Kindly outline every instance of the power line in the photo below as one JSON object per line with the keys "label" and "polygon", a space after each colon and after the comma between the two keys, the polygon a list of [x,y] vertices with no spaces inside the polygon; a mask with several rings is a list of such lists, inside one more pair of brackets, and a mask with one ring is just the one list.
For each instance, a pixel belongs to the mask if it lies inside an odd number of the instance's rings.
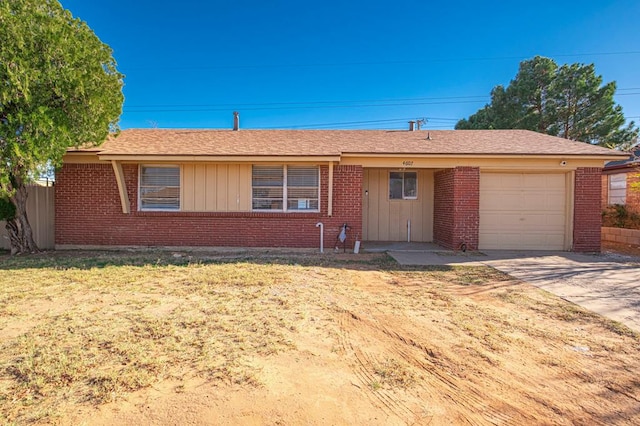
{"label": "power line", "polygon": [[370,99],[352,100],[317,101],[283,102],[249,103],[237,104],[195,104],[177,105],[173,104],[157,105],[137,105],[125,106],[125,108],[189,108],[228,107],[248,107],[257,106],[308,105],[317,105],[344,104],[366,102],[389,102],[412,101],[435,100],[462,99],[466,99],[470,100],[476,98],[488,99],[488,95],[473,95],[469,96],[456,96],[434,97],[397,98]]}
{"label": "power line", "polygon": [[[391,123],[367,123],[363,122],[361,123],[355,122],[347,123],[349,122],[341,123],[329,123],[323,124],[319,123],[315,124],[295,125],[283,125],[277,126],[259,127],[263,129],[320,129],[328,127],[335,129],[346,128],[361,127],[365,126],[364,129],[386,129],[399,128],[400,124],[402,124],[402,129],[406,128],[406,120],[400,120],[399,122]],[[456,124],[448,124],[444,125],[428,126],[428,130],[448,129],[452,129]],[[394,125],[393,127],[389,127],[389,125]]]}
{"label": "power line", "polygon": [[[297,125],[283,126],[289,128],[300,128],[317,127],[340,126],[347,126],[367,124],[377,124],[397,122],[403,122],[411,120],[413,118],[403,118],[401,119],[394,119],[376,120],[358,121],[344,122],[324,123],[320,123],[301,125]],[[269,126],[264,128],[266,129],[281,128],[281,126]]]}
{"label": "power line", "polygon": [[[306,109],[318,106],[324,106],[329,108],[371,106],[377,105],[357,105],[362,102],[369,103],[379,103],[383,106],[396,106],[421,105],[415,101],[436,100],[461,100],[458,102],[442,102],[445,103],[461,103],[484,102],[490,99],[488,95],[470,95],[468,96],[421,97],[409,98],[394,98],[351,100],[317,101],[283,102],[249,103],[233,104],[229,103],[213,104],[169,104],[147,105],[125,105],[124,108],[128,112],[180,112],[211,111],[226,110],[230,108],[242,108],[247,110],[266,109],[288,109],[283,107],[302,108]],[[625,96],[630,95],[640,95],[640,91],[636,93],[617,93],[617,95]],[[640,90],[640,88],[623,88],[617,90]],[[403,102],[405,101],[412,102],[405,104],[399,104],[394,102]],[[169,108],[169,110],[163,110],[158,108]],[[189,108],[184,110],[174,108]]]}
{"label": "power line", "polygon": [[[402,123],[406,123],[412,120],[416,120],[415,116],[407,118],[402,118],[378,120],[356,121],[343,122],[323,123],[284,126],[287,128],[311,128],[324,127],[341,126],[346,127],[357,126],[365,124]],[[459,119],[449,118],[435,118],[425,117],[427,123],[434,121],[459,121]],[[282,128],[283,126],[270,126],[268,127],[260,127],[265,129]]]}
{"label": "power line", "polygon": [[[431,102],[394,103],[364,104],[342,105],[310,105],[288,106],[282,106],[246,107],[242,109],[245,111],[270,110],[305,109],[325,109],[348,108],[366,108],[385,107],[404,106],[427,105],[457,104],[472,103],[485,103],[485,101],[475,100],[467,101],[453,101]],[[151,109],[129,110],[124,112],[129,113],[172,112],[203,112],[228,111],[230,107],[222,108],[210,108],[166,109]]]}
{"label": "power line", "polygon": [[[383,103],[340,105],[322,104],[293,104],[282,106],[264,106],[242,107],[242,110],[247,111],[272,110],[320,109],[371,108],[407,106],[430,105],[458,104],[481,103],[486,103],[486,100],[468,100],[464,101],[459,101],[421,102],[397,103]],[[187,112],[204,112],[227,111],[231,108],[237,108],[238,105],[229,104],[224,107],[204,107],[182,108],[182,107],[159,109],[138,109],[130,110],[125,107],[125,113],[150,113]],[[628,94],[618,94],[621,95],[640,95],[640,93],[630,93]]]}
{"label": "power line", "polygon": [[456,122],[460,120],[459,118],[446,118],[430,117],[426,117],[429,122],[438,121],[456,121]]}
{"label": "power line", "polygon": [[[161,68],[167,70],[204,70],[221,69],[290,68],[337,67],[360,66],[385,65],[410,65],[425,64],[437,62],[467,62],[490,61],[513,60],[521,60],[529,58],[529,56],[505,56],[503,57],[491,57],[433,58],[422,60],[394,60],[372,61],[342,62],[330,62],[279,64],[249,64],[227,65],[213,65],[171,66],[135,67],[128,70],[135,71]],[[545,56],[555,58],[606,56],[637,55],[640,51],[623,51],[621,52],[599,52],[568,54],[545,55]]]}
{"label": "power line", "polygon": [[[309,109],[358,108],[403,106],[471,103],[486,102],[487,96],[473,95],[469,96],[457,96],[384,99],[352,100],[320,101],[280,102],[233,104],[148,105],[138,105],[125,107],[125,113],[157,113],[227,111],[231,108],[240,108],[245,111],[262,110]],[[358,127],[364,125],[372,125],[393,124],[417,119],[415,117],[393,119],[307,124],[299,125],[260,127],[265,129],[284,128],[296,129],[331,127]],[[460,118],[427,117],[428,127],[432,130],[453,128]],[[438,102],[417,102],[424,100],[446,100]],[[639,93],[617,93],[621,95],[639,95]],[[621,88],[620,90],[640,90],[640,88]],[[640,116],[626,116],[627,119],[640,118]],[[370,104],[359,104],[359,102],[370,102]],[[484,100],[473,100],[481,97]],[[138,108],[132,111],[127,108]],[[401,101],[411,101],[402,103]]]}
{"label": "power line", "polygon": [[[422,117],[412,117],[388,119],[337,122],[306,124],[267,126],[260,126],[259,129],[317,129],[327,127],[355,127],[366,126],[365,129],[392,129],[389,127],[379,127],[383,125],[402,125],[405,129],[407,122],[414,120],[423,119],[427,121],[422,126],[427,127],[431,130],[446,129],[452,129],[460,119],[456,118]],[[438,124],[437,121],[444,121],[445,123]],[[201,128],[199,127],[184,127],[187,128]]]}

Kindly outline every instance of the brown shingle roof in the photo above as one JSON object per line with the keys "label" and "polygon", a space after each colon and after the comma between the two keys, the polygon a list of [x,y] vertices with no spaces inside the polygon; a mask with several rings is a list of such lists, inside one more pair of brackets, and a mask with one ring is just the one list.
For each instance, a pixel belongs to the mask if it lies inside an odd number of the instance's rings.
{"label": "brown shingle roof", "polygon": [[470,155],[617,155],[616,151],[580,142],[571,141],[526,130],[489,130],[413,131],[351,130],[197,130],[159,129],[131,129],[122,131],[120,135],[105,142],[101,147],[100,155],[177,155],[200,156],[334,156],[346,154],[385,154]]}

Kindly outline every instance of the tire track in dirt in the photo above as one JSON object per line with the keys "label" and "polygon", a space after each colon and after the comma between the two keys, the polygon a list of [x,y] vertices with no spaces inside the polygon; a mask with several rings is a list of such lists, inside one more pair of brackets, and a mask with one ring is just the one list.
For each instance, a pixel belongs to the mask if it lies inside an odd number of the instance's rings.
{"label": "tire track in dirt", "polygon": [[[445,362],[439,362],[435,352],[409,333],[403,334],[395,330],[391,330],[381,325],[380,330],[392,339],[400,341],[404,345],[396,345],[392,348],[409,363],[418,366],[425,372],[438,379],[439,384],[437,394],[445,396],[457,406],[461,405],[468,411],[466,421],[476,424],[484,424],[488,421],[492,424],[513,424],[523,417],[534,423],[535,417],[523,413],[518,409],[505,401],[493,398],[489,403],[487,396],[474,384],[468,380],[457,376],[447,367]],[[428,354],[429,358],[422,357],[422,352]],[[494,377],[493,381],[499,380]]]}
{"label": "tire track in dirt", "polygon": [[[438,394],[444,395],[458,405],[461,404],[467,409],[473,412],[481,412],[486,415],[490,408],[485,401],[482,394],[467,386],[464,390],[459,386],[458,382],[453,375],[446,372],[442,365],[438,365],[433,361],[435,354],[432,350],[426,347],[412,338],[406,337],[394,330],[390,330],[383,326],[380,326],[379,330],[392,339],[401,342],[402,344],[393,346],[393,350],[410,364],[418,367],[424,372],[438,379],[441,385]],[[500,412],[490,414],[496,414],[500,421],[504,422],[508,422],[512,421],[511,417],[507,416]],[[416,356],[415,349],[428,355],[432,359],[427,359],[423,357]],[[470,419],[465,419],[471,423],[476,424]],[[422,383],[421,387],[426,387]]]}
{"label": "tire track in dirt", "polygon": [[407,424],[416,425],[423,424],[418,422],[419,418],[414,411],[402,401],[395,396],[392,392],[384,388],[374,389],[374,383],[379,382],[373,367],[379,363],[378,359],[371,353],[359,347],[354,347],[352,338],[349,330],[353,329],[353,322],[361,322],[361,318],[349,311],[344,309],[338,309],[339,338],[339,342],[342,349],[347,356],[351,356],[355,359],[354,372],[360,383],[359,388],[365,390],[368,397],[388,414],[397,417]]}
{"label": "tire track in dirt", "polygon": [[[339,316],[341,344],[346,353],[352,353],[357,362],[357,375],[365,386],[370,384],[376,377],[373,369],[378,360],[363,347],[354,348],[350,329],[362,334],[372,334],[381,342],[385,342],[381,346],[399,357],[426,376],[424,380],[418,380],[410,391],[417,399],[430,401],[433,406],[447,406],[452,408],[448,415],[455,414],[455,422],[476,425],[493,424],[497,425],[518,423],[522,421],[535,422],[535,417],[518,409],[505,401],[484,394],[476,385],[462,377],[457,377],[445,360],[439,358],[439,354],[418,338],[400,329],[388,327],[384,318],[365,319],[350,311],[342,309]],[[376,391],[372,390],[375,396],[395,415],[405,420],[409,424],[427,424],[426,419],[419,415],[389,392],[382,389]]]}

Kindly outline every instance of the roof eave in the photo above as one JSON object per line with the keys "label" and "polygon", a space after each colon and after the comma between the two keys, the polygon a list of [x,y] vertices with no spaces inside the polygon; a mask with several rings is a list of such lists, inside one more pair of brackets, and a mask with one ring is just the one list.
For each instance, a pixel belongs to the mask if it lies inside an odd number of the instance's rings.
{"label": "roof eave", "polygon": [[103,161],[149,162],[235,162],[244,163],[267,162],[279,161],[334,162],[340,161],[340,155],[235,155],[182,155],[160,154],[145,154],[141,155],[133,154],[98,154],[99,159]]}
{"label": "roof eave", "polygon": [[368,153],[364,152],[360,153],[352,152],[342,154],[343,157],[403,157],[412,156],[422,158],[453,158],[457,157],[466,158],[470,157],[477,158],[541,158],[549,159],[550,158],[578,158],[588,160],[599,160],[608,161],[621,159],[619,155],[606,154],[565,154],[561,153],[543,154],[511,153],[421,153],[414,153],[410,152],[402,153]]}
{"label": "roof eave", "polygon": [[628,163],[620,164],[609,166],[605,166],[602,171],[619,170],[627,170],[640,169],[640,162],[630,162]]}

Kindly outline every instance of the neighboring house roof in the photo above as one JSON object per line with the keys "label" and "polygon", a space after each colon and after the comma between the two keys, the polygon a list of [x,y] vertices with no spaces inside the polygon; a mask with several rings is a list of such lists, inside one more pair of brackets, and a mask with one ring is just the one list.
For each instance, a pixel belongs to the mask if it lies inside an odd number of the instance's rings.
{"label": "neighboring house roof", "polygon": [[100,147],[86,150],[78,149],[69,151],[99,152],[99,156],[261,156],[321,156],[407,154],[442,155],[524,155],[605,156],[609,157],[623,154],[604,148],[525,130],[456,130],[402,131],[366,130],[238,130],[129,129],[108,140]]}
{"label": "neighboring house roof", "polygon": [[632,148],[630,152],[624,154],[628,156],[626,159],[608,162],[603,169],[603,171],[607,171],[627,169],[630,170],[640,167],[640,144]]}

